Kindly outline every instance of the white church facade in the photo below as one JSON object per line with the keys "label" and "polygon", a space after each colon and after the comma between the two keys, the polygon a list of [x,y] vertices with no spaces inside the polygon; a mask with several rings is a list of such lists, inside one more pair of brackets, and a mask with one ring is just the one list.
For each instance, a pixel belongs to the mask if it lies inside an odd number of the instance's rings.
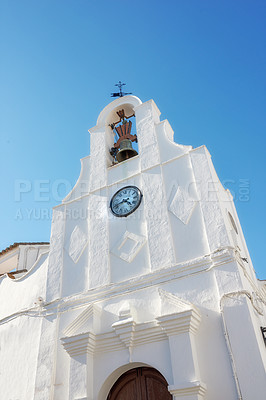
{"label": "white church facade", "polygon": [[[103,109],[94,128],[90,129],[91,141],[90,155],[81,160],[81,174],[75,186],[62,203],[54,208],[50,243],[23,243],[14,245],[0,253],[0,399],[9,400],[258,400],[266,398],[266,282],[257,280],[230,192],[224,189],[217,176],[206,146],[194,148],[177,144],[173,141],[173,130],[167,120],[160,121],[160,112],[153,100],[143,103],[137,97],[129,95],[114,100]],[[131,123],[134,119],[136,128],[135,134],[131,133]]]}

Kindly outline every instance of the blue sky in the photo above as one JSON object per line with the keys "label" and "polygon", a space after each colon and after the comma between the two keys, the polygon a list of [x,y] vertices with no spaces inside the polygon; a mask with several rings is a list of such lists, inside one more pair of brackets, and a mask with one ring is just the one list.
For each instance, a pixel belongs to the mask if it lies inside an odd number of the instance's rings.
{"label": "blue sky", "polygon": [[[89,128],[94,126],[99,112],[110,100],[110,93],[115,90],[114,84],[121,80],[127,83],[126,90],[136,95],[143,101],[153,98],[161,111],[162,119],[167,118],[175,132],[175,141],[195,147],[205,144],[210,152],[219,177],[223,184],[233,192],[238,213],[258,278],[266,279],[266,268],[264,258],[266,217],[265,208],[265,137],[266,119],[265,115],[266,97],[265,92],[266,50],[266,2],[258,0],[194,0],[138,1],[116,0],[110,1],[90,0],[0,0],[0,39],[1,53],[0,74],[1,88],[0,99],[1,109],[0,132],[0,169],[1,173],[0,250],[17,241],[49,241],[50,229],[50,209],[62,199],[79,176],[81,158],[89,154]],[[19,193],[18,188],[23,186],[25,193]]]}

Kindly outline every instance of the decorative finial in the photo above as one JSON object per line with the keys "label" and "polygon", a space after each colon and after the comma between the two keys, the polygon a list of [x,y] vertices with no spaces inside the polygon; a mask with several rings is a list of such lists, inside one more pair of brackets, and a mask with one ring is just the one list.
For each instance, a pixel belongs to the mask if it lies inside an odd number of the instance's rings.
{"label": "decorative finial", "polygon": [[117,86],[119,88],[119,92],[111,93],[111,97],[124,97],[122,96],[131,94],[133,93],[128,93],[122,92],[122,87],[127,84],[121,82],[120,80],[117,85],[116,83],[115,86]]}

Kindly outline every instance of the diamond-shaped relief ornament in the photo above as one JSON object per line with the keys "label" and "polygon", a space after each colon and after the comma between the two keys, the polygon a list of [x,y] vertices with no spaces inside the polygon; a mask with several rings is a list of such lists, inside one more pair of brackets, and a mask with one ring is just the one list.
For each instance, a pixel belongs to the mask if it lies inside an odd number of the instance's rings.
{"label": "diamond-shaped relief ornament", "polygon": [[194,208],[196,204],[196,201],[190,197],[186,190],[180,187],[178,187],[174,196],[169,206],[169,210],[179,219],[185,224],[187,224],[192,214]]}
{"label": "diamond-shaped relief ornament", "polygon": [[139,235],[126,231],[123,236],[119,241],[116,246],[112,249],[112,253],[123,260],[129,263],[131,263],[146,242],[146,238],[143,236]]}
{"label": "diamond-shaped relief ornament", "polygon": [[84,250],[88,243],[88,239],[84,232],[82,231],[80,227],[76,225],[70,236],[69,240],[66,245],[65,248],[69,255],[75,263],[77,263]]}

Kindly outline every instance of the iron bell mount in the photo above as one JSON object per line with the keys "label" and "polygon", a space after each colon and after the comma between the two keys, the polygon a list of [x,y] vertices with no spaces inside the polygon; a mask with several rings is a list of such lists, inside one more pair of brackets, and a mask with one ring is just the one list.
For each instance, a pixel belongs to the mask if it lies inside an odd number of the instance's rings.
{"label": "iron bell mount", "polygon": [[[114,147],[111,148],[110,152],[113,157],[116,157],[117,162],[119,163],[135,156],[138,154],[136,150],[134,150],[132,146],[132,142],[137,142],[137,135],[131,135],[132,122],[126,120],[134,116],[134,113],[130,116],[125,116],[124,109],[121,110],[117,111],[117,115],[119,116],[120,120],[112,124],[110,124],[111,128],[115,130],[119,137],[116,143],[114,143]],[[120,126],[114,127],[121,122]]]}

